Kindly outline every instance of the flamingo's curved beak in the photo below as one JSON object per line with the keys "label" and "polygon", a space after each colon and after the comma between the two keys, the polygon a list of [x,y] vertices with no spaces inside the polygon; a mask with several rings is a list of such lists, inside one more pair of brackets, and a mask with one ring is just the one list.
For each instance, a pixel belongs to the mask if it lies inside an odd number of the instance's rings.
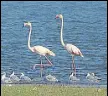
{"label": "flamingo's curved beak", "polygon": [[24,22],[23,27],[26,26],[26,22],[25,24]]}
{"label": "flamingo's curved beak", "polygon": [[27,24],[28,23],[24,23],[22,27],[25,27]]}
{"label": "flamingo's curved beak", "polygon": [[56,15],[55,19],[60,18],[58,17],[60,16]]}

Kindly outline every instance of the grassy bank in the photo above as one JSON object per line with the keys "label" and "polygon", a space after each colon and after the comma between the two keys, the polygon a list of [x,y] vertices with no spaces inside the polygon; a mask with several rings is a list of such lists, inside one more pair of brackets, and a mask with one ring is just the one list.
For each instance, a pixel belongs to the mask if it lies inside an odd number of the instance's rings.
{"label": "grassy bank", "polygon": [[1,88],[1,96],[107,96],[107,90],[106,88],[102,88],[86,87],[77,87],[67,86],[51,85],[14,85],[10,86],[2,85]]}

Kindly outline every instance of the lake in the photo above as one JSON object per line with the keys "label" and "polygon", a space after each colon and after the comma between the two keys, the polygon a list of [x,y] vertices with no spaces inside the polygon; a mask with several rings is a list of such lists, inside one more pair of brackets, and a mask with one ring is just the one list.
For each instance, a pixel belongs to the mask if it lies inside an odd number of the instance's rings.
{"label": "lake", "polygon": [[[69,81],[69,76],[71,72],[72,57],[71,56],[63,47],[61,44],[60,39],[60,25],[61,23],[59,19],[55,19],[56,14],[62,14],[64,17],[64,25],[63,34],[64,42],[66,43],[70,43],[76,46],[80,49],[84,56],[84,58],[83,58],[79,56],[75,56],[75,61],[77,76],[81,80],[76,84],[92,84],[91,82],[89,81],[85,78],[88,72],[89,73],[93,72],[99,77],[103,79],[101,81],[97,83],[92,83],[98,85],[106,85],[107,83],[107,2],[105,1],[2,1],[1,4],[1,72],[6,72],[8,77],[13,71],[14,71],[16,75],[20,76],[21,71],[22,72],[31,78],[40,78],[40,68],[36,68],[35,70],[32,69],[33,65],[37,63],[40,63],[40,56],[37,54],[33,53],[29,50],[27,45],[28,39],[29,29],[24,27],[23,26],[24,22],[28,21],[32,23],[31,46],[40,45],[45,47],[48,48],[53,51],[56,55],[55,57],[51,56],[47,56],[51,61],[53,64],[53,66],[44,68],[43,73],[43,79],[46,75],[50,74],[56,76],[56,77],[60,82],[58,83],[67,84],[73,84],[73,83]],[[46,63],[44,56],[43,58],[43,62]],[[40,84],[43,81],[39,81]]]}

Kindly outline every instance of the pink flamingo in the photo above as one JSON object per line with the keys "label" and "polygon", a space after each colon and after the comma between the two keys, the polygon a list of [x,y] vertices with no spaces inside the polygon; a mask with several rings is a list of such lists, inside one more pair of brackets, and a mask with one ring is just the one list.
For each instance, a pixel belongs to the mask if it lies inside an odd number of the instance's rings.
{"label": "pink flamingo", "polygon": [[[34,70],[36,66],[40,66],[41,68],[41,76],[42,78],[42,73],[43,67],[48,66],[52,66],[53,65],[49,59],[48,59],[47,55],[55,56],[55,53],[54,53],[48,49],[42,46],[37,45],[39,46],[35,46],[31,47],[30,44],[30,39],[32,28],[32,26],[30,22],[26,22],[28,23],[24,23],[24,26],[29,26],[30,27],[28,41],[28,47],[31,51],[40,55],[41,64],[35,64],[33,67]],[[48,64],[44,64],[43,66],[42,62],[42,56],[44,56],[48,62]]]}
{"label": "pink flamingo", "polygon": [[79,48],[78,49],[75,45],[71,44],[64,44],[63,37],[63,15],[62,14],[58,14],[57,16],[56,14],[56,18],[60,18],[62,22],[61,29],[61,43],[66,50],[72,55],[72,66],[73,64],[72,68],[74,69],[74,73],[76,77],[76,70],[74,62],[74,55],[80,56],[83,57],[83,56]]}

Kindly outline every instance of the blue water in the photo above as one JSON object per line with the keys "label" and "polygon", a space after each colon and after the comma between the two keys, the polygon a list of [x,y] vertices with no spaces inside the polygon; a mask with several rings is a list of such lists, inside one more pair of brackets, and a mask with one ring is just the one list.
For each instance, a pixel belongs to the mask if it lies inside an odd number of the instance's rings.
{"label": "blue water", "polygon": [[[69,75],[71,72],[72,57],[71,56],[63,47],[60,42],[60,20],[56,20],[55,18],[56,14],[63,14],[64,18],[64,28],[63,35],[65,44],[66,43],[71,43],[75,45],[80,49],[84,56],[84,58],[77,56],[75,57],[75,61],[77,72],[77,77],[80,78],[79,84],[89,84],[90,82],[85,78],[88,72],[93,72],[99,77],[103,79],[99,82],[95,84],[98,85],[106,85],[107,83],[107,28],[107,2],[103,1],[68,1],[58,1],[60,2],[54,1],[14,1],[16,2],[8,1],[2,1],[1,4],[1,71],[7,73],[7,77],[8,76],[12,73],[13,70],[19,77],[21,72],[25,73],[28,76],[33,79],[34,78],[39,78],[40,76],[40,68],[37,68],[33,71],[32,66],[37,63],[40,63],[39,56],[39,55],[31,52],[28,48],[27,44],[29,31],[28,28],[23,27],[23,23],[27,21],[31,22],[33,28],[31,38],[31,46],[37,45],[41,45],[48,48],[53,51],[56,55],[55,57],[49,56],[49,59],[53,62],[53,66],[51,67],[45,68],[43,74],[43,79],[46,75],[51,74],[55,76],[56,76],[59,81],[64,84],[70,83],[69,79]],[[43,62],[46,62],[43,56]]]}

